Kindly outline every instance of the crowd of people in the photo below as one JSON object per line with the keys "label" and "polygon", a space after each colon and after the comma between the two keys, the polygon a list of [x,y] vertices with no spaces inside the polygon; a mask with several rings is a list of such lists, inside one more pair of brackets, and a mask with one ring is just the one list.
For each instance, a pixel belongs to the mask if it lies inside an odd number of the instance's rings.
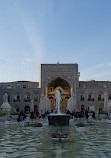
{"label": "crowd of people", "polygon": [[[67,113],[65,114],[70,114],[73,119],[74,117],[77,118],[84,118],[88,119],[89,117],[87,108],[85,111],[75,112],[70,112],[69,110],[65,112]],[[44,119],[48,114],[49,116],[50,112],[48,112],[48,111],[43,114],[40,115],[38,111],[36,113],[32,112],[30,114],[30,119],[38,119],[43,118]],[[22,111],[21,111],[18,118],[17,119],[18,122],[23,121],[26,119],[27,115]],[[93,112],[93,116],[92,114],[93,119],[95,119],[95,112]],[[52,114],[53,111],[51,111]]]}
{"label": "crowd of people", "polygon": [[[48,111],[41,115],[40,115],[38,111],[37,112],[33,113],[35,112],[31,112],[30,115],[30,119],[38,119],[43,118],[43,119],[50,113]],[[23,121],[26,119],[27,115],[27,114],[22,111],[21,111],[17,119],[18,122]]]}
{"label": "crowd of people", "polygon": [[[85,111],[76,112],[72,112],[72,114],[69,110],[65,113],[68,114],[69,114],[73,117],[78,118],[84,118],[88,119],[89,117],[87,108]],[[92,116],[94,120],[95,118],[95,112],[93,110],[93,115]]]}

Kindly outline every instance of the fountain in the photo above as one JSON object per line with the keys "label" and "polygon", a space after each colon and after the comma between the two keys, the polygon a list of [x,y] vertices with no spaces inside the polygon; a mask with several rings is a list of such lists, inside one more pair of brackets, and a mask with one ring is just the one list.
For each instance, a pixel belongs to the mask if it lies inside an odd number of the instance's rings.
{"label": "fountain", "polygon": [[59,90],[56,90],[55,96],[56,98],[56,103],[57,113],[51,113],[48,117],[49,125],[54,125],[54,126],[58,125],[60,126],[63,125],[61,126],[68,125],[69,125],[70,115],[69,114],[61,113],[60,109],[61,95]]}

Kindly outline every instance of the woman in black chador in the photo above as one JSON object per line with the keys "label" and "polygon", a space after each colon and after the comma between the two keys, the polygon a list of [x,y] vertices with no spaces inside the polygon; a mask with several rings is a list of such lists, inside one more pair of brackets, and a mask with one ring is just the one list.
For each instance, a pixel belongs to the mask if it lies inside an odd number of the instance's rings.
{"label": "woman in black chador", "polygon": [[34,119],[34,112],[31,112],[30,119]]}
{"label": "woman in black chador", "polygon": [[85,116],[88,120],[89,115],[88,114],[88,110],[86,108],[85,112]]}

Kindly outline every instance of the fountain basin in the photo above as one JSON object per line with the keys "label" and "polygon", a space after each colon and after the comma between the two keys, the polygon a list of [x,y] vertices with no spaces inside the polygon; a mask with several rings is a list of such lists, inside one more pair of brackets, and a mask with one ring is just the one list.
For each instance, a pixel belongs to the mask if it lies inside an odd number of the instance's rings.
{"label": "fountain basin", "polygon": [[48,119],[49,125],[58,126],[65,126],[69,125],[70,115],[68,114],[50,114],[48,117]]}

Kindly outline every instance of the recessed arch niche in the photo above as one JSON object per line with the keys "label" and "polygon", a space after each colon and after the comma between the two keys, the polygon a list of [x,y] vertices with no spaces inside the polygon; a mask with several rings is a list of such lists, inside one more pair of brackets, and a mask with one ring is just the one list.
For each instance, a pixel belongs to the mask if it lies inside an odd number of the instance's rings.
{"label": "recessed arch niche", "polygon": [[46,97],[48,97],[51,101],[51,110],[55,110],[56,106],[56,100],[55,96],[56,90],[59,90],[61,94],[61,100],[62,98],[61,103],[61,107],[60,107],[62,112],[65,112],[67,109],[67,100],[71,97],[72,89],[70,83],[63,79],[64,78],[58,77],[57,78],[51,81],[46,87]]}

